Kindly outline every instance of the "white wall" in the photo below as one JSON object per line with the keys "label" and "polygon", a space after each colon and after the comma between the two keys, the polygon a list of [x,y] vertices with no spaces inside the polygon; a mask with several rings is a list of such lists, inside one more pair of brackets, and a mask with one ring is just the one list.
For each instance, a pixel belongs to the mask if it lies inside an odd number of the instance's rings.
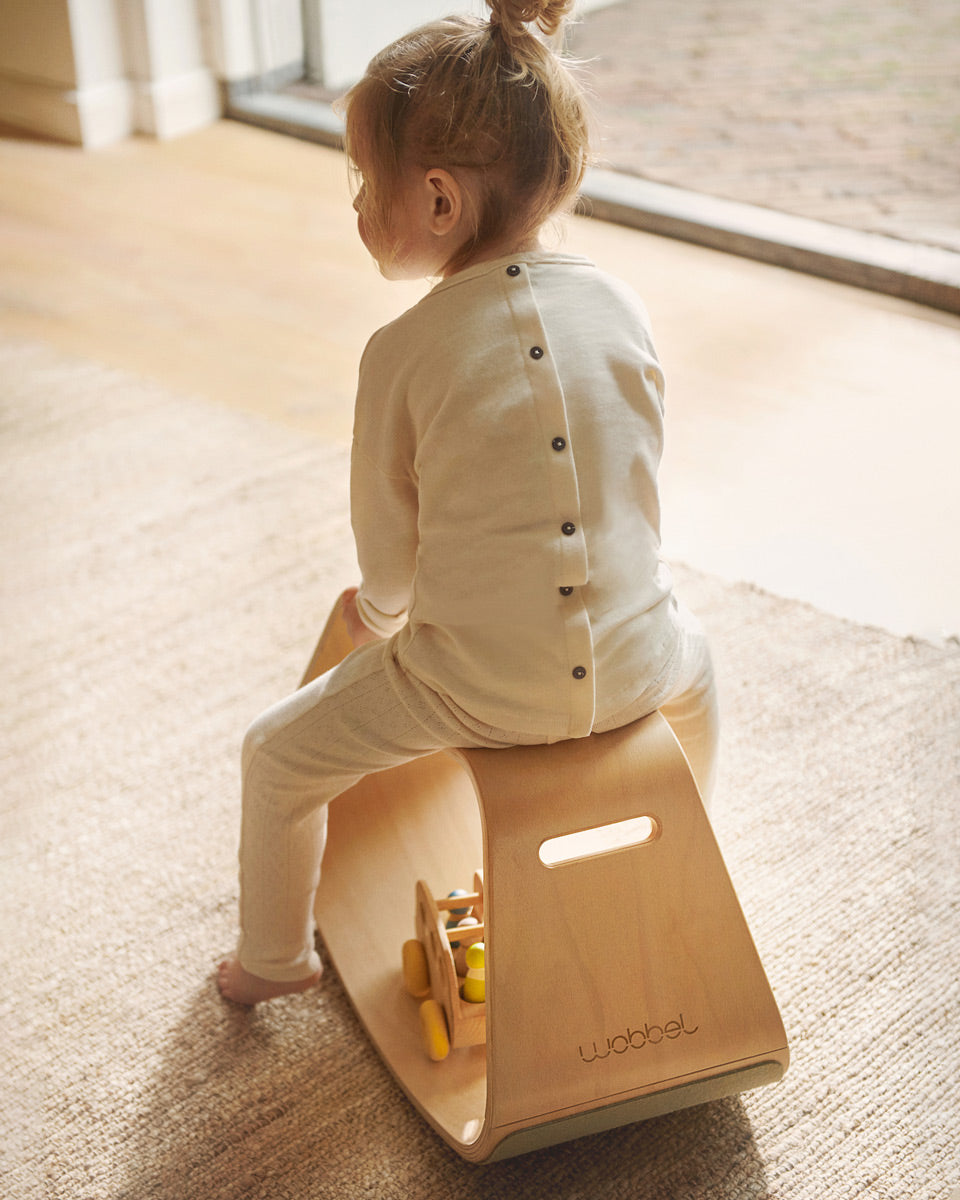
{"label": "white wall", "polygon": [[119,0],[120,23],[125,55],[125,67],[131,86],[133,107],[132,122],[136,131],[162,137],[172,137],[211,122],[220,115],[220,97],[217,82],[207,63],[198,10],[194,0]]}
{"label": "white wall", "polygon": [[[485,17],[489,11],[484,0],[368,0],[362,7],[354,0],[304,0],[308,32],[307,61],[311,78],[329,88],[338,90],[347,87],[361,77],[369,60],[382,48],[415,26],[455,13],[469,13]],[[578,11],[583,12],[609,4],[615,0],[579,0]]]}
{"label": "white wall", "polygon": [[[300,77],[306,60],[314,77],[330,88],[343,89],[358,78],[375,52],[408,29],[452,11],[487,12],[481,0],[347,0],[0,0],[0,121],[92,148],[138,132],[169,138],[214,121],[221,113],[220,83],[240,89],[267,86]],[[579,0],[584,11],[612,0]]]}
{"label": "white wall", "polygon": [[218,82],[206,64],[196,0],[1,0],[0,5],[0,120],[38,133],[91,147],[107,144],[137,131],[168,138],[210,122],[221,113]]}
{"label": "white wall", "polygon": [[304,9],[320,0],[199,0],[201,20],[208,48],[208,60],[217,77],[224,82],[235,83],[285,75],[297,78],[302,70],[304,54],[303,21]]}
{"label": "white wall", "polygon": [[311,77],[328,88],[337,89],[346,88],[362,76],[367,64],[376,52],[411,29],[454,12],[471,12],[478,16],[487,10],[482,0],[379,0],[363,5],[363,19],[359,21],[357,0],[306,0],[318,15],[319,53],[315,42],[311,49],[309,60]]}
{"label": "white wall", "polygon": [[[78,4],[69,0],[6,0],[0,7],[0,118],[17,126],[73,142],[84,142],[85,137],[109,139],[116,128],[122,137],[129,122],[127,90],[118,66],[123,54],[114,12],[103,8],[113,0],[93,0],[86,25],[81,24],[81,41],[75,37]],[[107,28],[96,31],[106,15]]]}

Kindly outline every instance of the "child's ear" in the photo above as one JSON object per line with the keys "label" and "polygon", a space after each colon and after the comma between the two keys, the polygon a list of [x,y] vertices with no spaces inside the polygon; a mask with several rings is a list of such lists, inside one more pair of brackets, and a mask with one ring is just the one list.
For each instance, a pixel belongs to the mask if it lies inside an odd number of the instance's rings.
{"label": "child's ear", "polygon": [[457,231],[463,214],[463,198],[462,190],[456,179],[447,170],[435,168],[427,171],[424,179],[428,209],[428,222],[431,232],[441,237]]}

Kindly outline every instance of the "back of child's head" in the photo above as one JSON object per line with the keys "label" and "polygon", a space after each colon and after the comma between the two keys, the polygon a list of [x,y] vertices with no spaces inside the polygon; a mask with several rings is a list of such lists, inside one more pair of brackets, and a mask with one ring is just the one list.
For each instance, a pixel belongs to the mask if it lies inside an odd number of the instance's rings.
{"label": "back of child's head", "polygon": [[358,202],[367,226],[382,231],[388,228],[391,202],[399,179],[411,169],[446,169],[463,181],[475,205],[473,235],[445,268],[456,271],[487,248],[513,238],[519,244],[556,214],[572,206],[582,180],[588,153],[587,121],[582,94],[566,63],[529,28],[534,25],[547,35],[558,34],[575,0],[486,0],[492,12],[489,23],[470,17],[451,17],[427,25],[394,42],[372,60],[363,79],[345,97],[347,152],[366,185]]}

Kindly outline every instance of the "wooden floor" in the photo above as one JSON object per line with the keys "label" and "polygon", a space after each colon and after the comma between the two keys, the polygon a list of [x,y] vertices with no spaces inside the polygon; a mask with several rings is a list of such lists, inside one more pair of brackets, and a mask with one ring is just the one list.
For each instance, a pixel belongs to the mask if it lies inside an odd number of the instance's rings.
{"label": "wooden floor", "polygon": [[[960,504],[960,319],[766,266],[580,218],[568,223],[564,243],[624,277],[645,297],[668,378],[669,432],[663,479],[666,548],[670,556],[729,579],[745,579],[860,621],[926,637],[960,634],[960,571],[956,527]],[[367,336],[422,294],[424,287],[382,281],[356,237],[343,160],[336,152],[225,121],[167,144],[138,138],[96,153],[10,136],[0,142],[0,336],[42,340],[84,357],[156,378],[205,402],[233,406],[326,439],[349,439],[356,365]]]}

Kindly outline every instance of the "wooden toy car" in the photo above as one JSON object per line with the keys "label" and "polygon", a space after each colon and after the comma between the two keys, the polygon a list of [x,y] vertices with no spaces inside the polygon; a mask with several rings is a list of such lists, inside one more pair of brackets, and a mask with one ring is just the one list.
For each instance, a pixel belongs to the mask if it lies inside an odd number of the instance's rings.
{"label": "wooden toy car", "polygon": [[[403,944],[403,980],[409,994],[422,1000],[419,1011],[422,1044],[428,1056],[438,1062],[446,1058],[450,1050],[484,1043],[486,1036],[486,1003],[469,1002],[462,994],[463,982],[467,975],[466,952],[468,947],[481,943],[484,937],[482,872],[475,872],[473,893],[458,892],[436,900],[423,880],[417,882],[415,925],[417,936]],[[466,927],[457,923],[450,914],[475,922]]]}

